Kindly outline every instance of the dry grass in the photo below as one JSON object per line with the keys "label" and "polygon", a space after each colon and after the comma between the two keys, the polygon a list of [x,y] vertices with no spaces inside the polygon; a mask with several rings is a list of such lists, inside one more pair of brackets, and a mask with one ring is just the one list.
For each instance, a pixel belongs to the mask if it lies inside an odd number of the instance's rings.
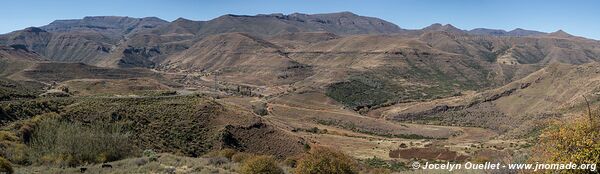
{"label": "dry grass", "polygon": [[250,158],[254,155],[252,154],[243,152],[239,152],[235,154],[231,157],[231,159],[232,161],[238,163],[245,161],[245,160]]}
{"label": "dry grass", "polygon": [[222,173],[222,174],[235,173],[238,168],[238,164],[232,163],[226,163],[218,166],[209,164],[210,158],[200,158],[184,157],[163,153],[157,155],[158,158],[154,161],[150,161],[147,157],[131,158],[108,163],[113,167],[111,168],[102,168],[102,164],[85,165],[74,167],[68,167],[64,168],[53,166],[31,166],[16,168],[16,173],[58,173],[73,174],[80,173],[80,168],[87,168],[85,173],[92,174],[117,174],[158,173],[199,174]]}

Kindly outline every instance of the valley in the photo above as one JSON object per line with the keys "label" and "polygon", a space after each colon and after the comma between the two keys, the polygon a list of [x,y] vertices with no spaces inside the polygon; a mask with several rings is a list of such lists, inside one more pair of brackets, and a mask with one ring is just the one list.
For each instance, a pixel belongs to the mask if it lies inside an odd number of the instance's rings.
{"label": "valley", "polygon": [[[409,30],[380,19],[341,12],[315,15],[304,14],[226,15],[207,21],[196,21],[180,18],[171,22],[154,17],[140,18],[108,16],[86,17],[82,19],[58,20],[45,26],[28,28],[0,35],[0,154],[16,166],[16,171],[23,173],[41,173],[45,170],[73,173],[80,167],[104,174],[98,164],[113,164],[115,173],[137,171],[141,173],[160,172],[188,173],[201,172],[233,173],[240,170],[239,161],[215,162],[216,158],[210,155],[228,149],[241,153],[269,155],[279,161],[293,159],[318,147],[326,147],[340,151],[358,161],[364,172],[378,167],[364,161],[382,160],[390,172],[413,172],[409,166],[412,161],[494,162],[519,161],[522,154],[530,154],[540,134],[552,121],[569,120],[586,113],[586,105],[597,106],[600,99],[600,41],[570,35],[563,31],[548,33],[519,29],[497,33],[490,29],[461,30],[451,25],[434,24],[422,29]],[[36,145],[64,139],[42,139],[44,125],[73,130],[101,131],[123,148],[98,147],[104,154],[85,154],[35,149]],[[148,150],[160,154],[155,160],[134,166]],[[294,167],[285,167],[286,172],[292,173]],[[79,141],[65,138],[72,145]]]}

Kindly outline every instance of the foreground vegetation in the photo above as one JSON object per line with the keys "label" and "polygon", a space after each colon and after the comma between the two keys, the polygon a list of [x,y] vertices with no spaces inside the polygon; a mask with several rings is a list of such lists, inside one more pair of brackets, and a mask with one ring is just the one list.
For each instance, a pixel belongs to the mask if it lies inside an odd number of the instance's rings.
{"label": "foreground vegetation", "polygon": [[[566,164],[571,163],[578,164],[593,164],[600,165],[600,118],[598,114],[594,115],[590,115],[565,122],[558,122],[549,127],[540,135],[538,145],[533,148],[535,153],[532,161],[547,163],[561,163]],[[582,170],[571,170],[563,172],[567,173],[587,173],[590,171]]]}
{"label": "foreground vegetation", "polygon": [[[117,172],[200,173],[292,173],[301,174],[324,173],[390,173],[410,170],[404,162],[390,161],[375,157],[361,160],[354,159],[342,152],[323,147],[306,145],[306,151],[293,155],[277,155],[245,149],[243,143],[235,138],[235,131],[245,130],[255,134],[264,133],[254,129],[266,126],[249,120],[258,120],[265,117],[254,117],[254,115],[269,115],[267,103],[258,102],[253,104],[248,116],[241,112],[225,112],[232,108],[200,95],[179,96],[175,95],[149,95],[142,97],[118,97],[102,96],[55,98],[40,98],[28,100],[13,100],[0,103],[0,118],[2,125],[0,132],[0,172],[30,173],[34,170],[53,170],[70,173],[79,172],[78,168],[85,168],[98,173]],[[529,160],[537,162],[558,163],[598,163],[600,159],[600,124],[597,114],[568,122],[560,122],[540,131],[541,135]],[[328,120],[315,120],[316,123],[351,130],[357,133],[386,138],[441,140],[430,137],[419,136],[415,134],[385,134],[363,129],[358,129],[356,125]],[[302,131],[314,133],[327,133],[327,129],[313,128]],[[102,169],[101,165],[106,163],[113,165],[115,170]],[[227,146],[222,145],[223,135],[232,142]],[[475,159],[479,161],[488,161],[492,159]],[[582,171],[568,171],[577,173]]]}
{"label": "foreground vegetation", "polygon": [[124,131],[124,129],[116,125],[106,124],[91,124],[87,125],[56,119],[45,119],[39,123],[34,130],[29,145],[28,157],[30,161],[37,164],[55,165],[64,166],[76,166],[84,164],[109,162],[122,159],[133,156],[135,151],[131,144],[130,138],[130,134]]}
{"label": "foreground vegetation", "polygon": [[42,85],[40,83],[32,82],[19,82],[7,79],[0,77],[0,101],[3,101],[19,99],[29,99],[36,98],[41,92]]}

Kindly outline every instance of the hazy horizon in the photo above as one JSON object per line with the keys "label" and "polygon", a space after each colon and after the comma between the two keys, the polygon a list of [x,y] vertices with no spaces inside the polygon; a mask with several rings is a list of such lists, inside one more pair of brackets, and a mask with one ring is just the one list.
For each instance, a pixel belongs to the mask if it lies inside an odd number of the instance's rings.
{"label": "hazy horizon", "polygon": [[262,1],[214,1],[193,1],[189,0],[173,1],[156,0],[144,1],[136,0],[127,2],[112,0],[99,2],[95,1],[76,1],[72,0],[58,1],[48,1],[34,0],[29,3],[23,4],[16,2],[5,2],[7,8],[0,13],[0,18],[3,22],[0,28],[2,34],[30,27],[39,27],[50,23],[55,20],[70,19],[80,19],[86,16],[126,16],[139,18],[144,17],[157,17],[168,21],[172,21],[180,17],[198,21],[206,21],[227,14],[250,15],[280,13],[286,14],[297,13],[315,14],[320,13],[331,13],[347,11],[363,16],[376,17],[393,23],[404,29],[420,29],[435,23],[450,24],[461,29],[468,30],[479,28],[499,29],[508,31],[519,28],[544,32],[553,32],[559,30],[578,36],[600,40],[600,25],[594,22],[600,15],[594,13],[594,8],[599,6],[600,2],[590,1],[565,2],[536,0],[524,2],[515,0],[501,1],[476,1],[472,0],[453,2],[434,0],[418,1],[414,0],[369,2],[357,1],[350,3],[338,0],[322,2],[307,1],[307,0],[283,2],[274,0]]}

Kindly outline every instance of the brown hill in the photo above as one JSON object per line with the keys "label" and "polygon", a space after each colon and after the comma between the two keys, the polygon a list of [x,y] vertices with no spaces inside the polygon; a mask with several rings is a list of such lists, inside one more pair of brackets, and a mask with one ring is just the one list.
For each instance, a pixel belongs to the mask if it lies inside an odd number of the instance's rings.
{"label": "brown hill", "polygon": [[40,27],[40,28],[49,32],[63,33],[68,32],[70,33],[75,32],[82,32],[86,33],[88,32],[97,33],[109,38],[114,42],[120,40],[123,36],[143,30],[155,28],[167,24],[168,22],[155,17],[137,18],[114,16],[94,16],[92,17],[84,17],[83,19],[57,20],[45,26]]}
{"label": "brown hill", "polygon": [[141,149],[153,149],[163,152],[168,152],[190,156],[199,156],[213,149],[230,148],[248,152],[275,155],[281,157],[287,157],[302,152],[303,146],[303,140],[264,123],[260,118],[247,111],[241,110],[234,106],[218,103],[204,97],[187,96],[183,97],[154,98],[98,99],[78,101],[78,104],[65,108],[64,116],[75,121],[96,123],[108,121],[130,127],[135,138],[134,142]]}
{"label": "brown hill", "polygon": [[339,38],[341,37],[332,33],[322,32],[302,32],[300,33],[287,33],[273,36],[265,39],[279,46],[289,49],[295,49],[299,48],[320,42],[326,41]]}
{"label": "brown hill", "polygon": [[21,61],[42,61],[43,59],[36,53],[30,50],[28,50],[26,46],[22,45],[13,45],[9,46],[0,46],[0,59],[8,60]]}
{"label": "brown hill", "polygon": [[122,67],[155,67],[168,57],[186,49],[203,38],[214,34],[242,32],[252,36],[267,37],[278,35],[284,35],[293,33],[314,32],[326,32],[338,35],[395,33],[403,30],[395,25],[379,19],[361,16],[346,12],[341,13],[321,14],[310,15],[297,13],[288,15],[277,14],[249,16],[243,15],[226,15],[207,21],[193,21],[180,18],[166,25],[160,26],[155,29],[145,31],[133,34],[126,40],[125,44],[132,47],[131,49],[138,50],[150,50],[151,53],[133,55],[125,53],[126,49],[118,49],[108,64],[116,64]]}
{"label": "brown hill", "polygon": [[[350,36],[316,43],[299,49],[289,50],[288,56],[301,63],[313,66],[316,73],[298,85],[325,87],[338,101],[350,99],[351,101],[341,102],[353,107],[373,107],[388,102],[398,102],[427,99],[448,96],[463,90],[475,90],[504,84],[515,76],[523,76],[519,72],[529,72],[533,67],[526,65],[519,65],[507,67],[482,57],[477,57],[445,51],[450,47],[443,45],[434,46],[419,38],[399,36],[375,35],[366,35],[364,36]],[[452,37],[440,38],[450,43],[457,43]],[[468,46],[477,51],[482,46],[474,44]],[[510,71],[502,71],[508,67]],[[456,45],[460,48],[465,45]],[[359,101],[367,103],[354,103]]]}
{"label": "brown hill", "polygon": [[17,44],[27,46],[27,48],[36,52],[52,61],[69,62],[77,62],[95,65],[100,65],[113,51],[118,44],[125,37],[129,35],[140,31],[147,30],[166,24],[168,22],[155,18],[141,18],[115,17],[112,16],[108,17],[86,17],[79,20],[57,20],[48,25],[38,28],[33,27],[0,36],[0,44],[11,45]]}
{"label": "brown hill", "polygon": [[[305,33],[283,34],[264,39],[242,33],[224,34],[205,37],[183,52],[166,58],[163,64],[165,70],[187,72],[203,72],[207,73],[217,70],[224,70],[230,73],[223,76],[225,81],[262,86],[289,84],[293,83],[296,88],[315,87],[323,89],[336,99],[355,109],[377,107],[385,103],[425,100],[453,95],[465,90],[478,90],[500,86],[523,77],[552,62],[559,62],[571,64],[579,64],[597,61],[600,54],[595,42],[590,40],[548,37],[503,37],[472,35],[453,30],[451,26],[445,26],[448,29],[432,30],[416,36],[396,35],[361,35],[338,37],[325,33]],[[311,69],[293,71],[291,80],[282,77],[291,76],[284,70],[297,64]]]}
{"label": "brown hill", "polygon": [[377,34],[394,33],[402,31],[398,26],[383,20],[375,18],[361,16],[348,12],[342,12],[338,13],[318,14],[311,15],[307,14],[296,13],[288,15],[276,14],[250,16],[242,15],[225,15],[209,21],[201,28],[200,33],[205,35],[210,34],[214,34],[230,32],[243,32],[261,36],[272,35],[294,32],[328,32],[340,35],[363,34]]}
{"label": "brown hill", "polygon": [[34,98],[41,94],[43,85],[34,81],[19,81],[17,77],[14,74],[32,66],[38,62],[44,60],[37,54],[27,49],[22,45],[13,45],[11,46],[0,46],[0,101],[28,98]]}
{"label": "brown hill", "polygon": [[375,18],[360,16],[347,12],[340,13],[320,14],[310,15],[297,13],[289,15],[276,14],[251,16],[237,15],[225,15],[209,21],[193,21],[181,18],[170,23],[154,17],[144,18],[136,18],[109,16],[86,17],[82,19],[64,20],[58,20],[40,28],[31,28],[0,36],[0,44],[22,44],[53,61],[70,62],[79,62],[94,65],[114,67],[154,67],[163,61],[166,57],[186,49],[199,39],[197,37],[204,37],[215,34],[235,32],[243,32],[258,36],[270,36],[279,34],[301,32],[328,32],[342,35],[357,34],[394,33],[401,31],[399,27],[388,22]]}
{"label": "brown hill", "polygon": [[[296,13],[288,15],[278,14],[249,16],[241,15],[226,15],[207,21],[193,21],[181,18],[171,22],[166,22],[156,18],[136,18],[103,16],[72,20],[59,20],[40,28],[30,28],[0,36],[0,44],[10,45],[15,44],[24,45],[50,60],[66,62],[80,62],[93,65],[109,67],[157,67],[167,59],[184,51],[203,38],[214,34],[240,32],[267,40],[282,47],[295,49],[341,36],[360,34],[398,34],[410,38],[418,37],[432,47],[447,52],[489,60],[502,56],[501,62],[509,64],[517,63],[522,64],[559,62],[580,64],[595,60],[597,52],[594,46],[599,43],[585,39],[568,36],[560,33],[550,34],[520,29],[506,32],[500,30],[480,29],[469,31],[458,29],[451,25],[434,24],[421,30],[403,30],[393,24],[379,19],[361,16],[347,12],[308,15]],[[292,39],[294,35],[301,35],[302,39],[313,39],[302,41]],[[337,36],[331,36],[312,34],[306,34],[306,33],[331,33]],[[535,45],[526,45],[535,41]],[[568,56],[570,60],[563,60]]]}
{"label": "brown hill", "polygon": [[559,117],[563,114],[569,114],[574,111],[581,111],[584,100],[582,96],[587,96],[590,101],[594,103],[598,101],[600,92],[599,85],[600,63],[591,63],[581,65],[553,64],[531,74],[524,78],[508,84],[502,87],[478,93],[428,102],[400,104],[372,112],[377,116],[394,120],[411,121],[422,123],[426,122],[435,124],[469,126],[483,127],[506,133],[510,136],[522,136],[527,135],[543,124],[546,119]]}
{"label": "brown hill", "polygon": [[30,50],[28,50],[26,46],[22,45],[14,45],[10,46],[0,46],[0,77],[9,78],[16,73],[20,72],[35,65],[37,63],[44,60],[40,55]]}
{"label": "brown hill", "polygon": [[193,45],[185,51],[166,60],[165,60],[163,69],[170,71],[203,72],[209,72],[220,71],[222,78],[231,81],[241,83],[250,83],[254,85],[269,85],[285,83],[290,83],[305,78],[307,74],[310,74],[310,67],[301,64],[289,58],[279,50],[279,47],[271,43],[256,37],[241,33],[229,33],[206,37]]}
{"label": "brown hill", "polygon": [[78,62],[90,64],[94,64],[100,61],[105,56],[109,54],[111,47],[110,43],[111,39],[98,33],[90,32],[76,32],[54,33],[48,32],[39,28],[28,28],[23,30],[12,32],[8,34],[0,36],[0,43],[7,45],[22,45],[31,50],[41,55],[49,60],[65,62]]}

